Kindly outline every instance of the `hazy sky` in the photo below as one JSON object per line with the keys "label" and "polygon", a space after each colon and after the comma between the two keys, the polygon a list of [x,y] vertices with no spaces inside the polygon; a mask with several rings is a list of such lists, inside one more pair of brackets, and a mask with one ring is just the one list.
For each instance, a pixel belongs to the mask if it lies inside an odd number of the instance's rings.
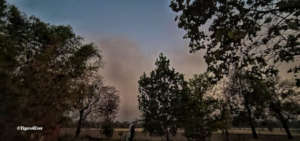
{"label": "hazy sky", "polygon": [[188,77],[195,73],[199,73],[204,71],[205,67],[202,55],[198,54],[189,54],[185,43],[182,37],[184,32],[178,29],[174,20],[175,14],[169,9],[169,0],[8,0],[11,4],[15,4],[19,8],[28,15],[33,15],[38,17],[44,21],[54,24],[58,24],[71,25],[76,33],[80,35],[89,41],[93,42],[102,50],[105,64],[101,72],[105,79],[107,84],[114,85],[119,89],[121,98],[119,120],[133,120],[138,118],[137,97],[137,81],[142,73],[153,69],[155,60],[159,53],[163,51],[171,61],[172,66],[178,71],[183,73]]}

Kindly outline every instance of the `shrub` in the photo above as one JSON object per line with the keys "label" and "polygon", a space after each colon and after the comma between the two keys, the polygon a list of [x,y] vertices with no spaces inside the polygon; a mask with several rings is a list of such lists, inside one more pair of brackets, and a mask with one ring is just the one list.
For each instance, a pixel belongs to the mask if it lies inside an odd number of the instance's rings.
{"label": "shrub", "polygon": [[102,134],[103,134],[107,137],[109,137],[109,138],[113,136],[114,129],[113,126],[112,122],[107,122],[107,121],[103,123],[101,128],[103,129],[101,130]]}

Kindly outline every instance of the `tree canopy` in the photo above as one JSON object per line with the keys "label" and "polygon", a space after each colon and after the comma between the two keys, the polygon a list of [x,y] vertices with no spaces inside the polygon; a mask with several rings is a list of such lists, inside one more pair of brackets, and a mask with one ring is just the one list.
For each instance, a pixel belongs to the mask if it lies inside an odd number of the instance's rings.
{"label": "tree canopy", "polygon": [[[170,8],[178,14],[175,19],[178,23],[178,27],[186,31],[184,38],[189,40],[189,47],[191,52],[202,50],[206,51],[205,58],[208,66],[207,70],[215,74],[215,81],[220,80],[223,76],[228,74],[231,66],[237,64],[241,68],[245,67],[251,71],[259,71],[258,75],[276,75],[278,70],[277,65],[283,63],[291,64],[299,59],[300,51],[300,44],[299,40],[300,36],[299,29],[300,25],[299,21],[300,17],[300,3],[296,0],[208,0],[171,0]],[[296,63],[289,68],[289,72],[294,74],[298,84],[300,84],[299,75],[299,64]]]}

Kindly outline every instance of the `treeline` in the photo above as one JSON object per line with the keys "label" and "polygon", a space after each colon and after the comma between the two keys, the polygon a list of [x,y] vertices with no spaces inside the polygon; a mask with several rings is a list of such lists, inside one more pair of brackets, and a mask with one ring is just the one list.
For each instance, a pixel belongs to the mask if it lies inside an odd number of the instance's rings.
{"label": "treeline", "polygon": [[[86,128],[101,128],[102,123],[101,121],[97,122],[93,121],[84,121],[82,124],[83,127]],[[124,128],[129,129],[130,123],[129,121],[122,121],[124,122],[118,121],[113,121],[112,125],[114,129],[115,128]],[[62,126],[62,127],[67,128],[76,128],[77,126],[77,122],[74,122],[70,120],[71,121],[65,122]],[[137,123],[135,126],[135,128],[142,128],[142,124],[141,123]]]}
{"label": "treeline", "polygon": [[[144,129],[151,134],[165,136],[167,141],[172,139],[171,135],[175,135],[179,127],[184,128],[185,136],[190,140],[204,140],[211,136],[213,131],[222,130],[227,140],[229,140],[228,131],[232,127],[246,124],[251,129],[253,138],[258,139],[256,129],[260,123],[273,125],[274,121],[282,126],[289,139],[293,138],[290,128],[292,120],[299,120],[300,108],[299,88],[300,84],[299,72],[300,42],[300,3],[294,0],[195,0],[172,0],[169,7],[177,14],[175,20],[180,28],[187,32],[184,37],[189,43],[190,52],[203,52],[207,67],[206,72],[195,76],[188,81],[184,80],[184,75],[171,68],[167,57],[161,54],[155,63],[155,69],[148,74],[143,74],[138,82],[139,86],[139,108],[142,113]],[[288,71],[279,76],[280,68],[284,67]]]}
{"label": "treeline", "polygon": [[[273,131],[273,129],[278,128],[284,129],[283,128],[283,127],[281,123],[275,120],[271,120],[267,121],[257,121],[256,125],[258,125],[255,127],[260,128],[264,128],[270,131]],[[248,124],[246,123],[248,122],[242,122],[244,123],[238,122],[240,123],[233,123],[236,121],[233,121],[232,129],[233,128],[250,128]],[[289,124],[290,126],[290,128],[299,129],[300,129],[300,120],[294,119],[296,120],[291,120]]]}
{"label": "treeline", "polygon": [[[264,128],[267,130],[271,131],[276,128],[283,128],[280,122],[279,122],[275,120],[268,120],[264,121],[258,121],[256,122],[257,128]],[[101,120],[100,122],[90,121],[84,121],[81,125],[85,128],[101,128]],[[248,128],[250,127],[247,122],[244,122],[233,119],[232,124],[232,128]],[[124,128],[129,129],[130,123],[129,121],[122,121],[124,122],[119,121],[115,121],[112,123],[114,128]],[[64,128],[76,128],[77,126],[77,122],[75,121],[70,120],[66,122],[64,122],[61,126]],[[294,119],[296,120],[292,120],[289,124],[290,124],[290,128],[300,129],[300,120]],[[137,123],[136,125],[135,123],[135,128],[143,128],[143,123]]]}
{"label": "treeline", "polygon": [[[83,44],[83,38],[75,34],[70,26],[58,25],[53,25],[44,22],[34,16],[28,17],[14,6],[7,4],[5,0],[0,0],[0,94],[0,125],[1,129],[0,134],[0,139],[13,140],[37,140],[41,139],[55,141],[59,133],[59,129],[63,123],[72,119],[78,120],[76,135],[79,135],[82,122],[86,120],[100,117],[109,123],[113,121],[118,108],[119,99],[118,92],[115,87],[105,85],[98,71],[102,66],[102,56],[96,46],[93,43]],[[35,133],[31,132],[16,131],[17,126],[39,126],[43,127],[43,131]]]}

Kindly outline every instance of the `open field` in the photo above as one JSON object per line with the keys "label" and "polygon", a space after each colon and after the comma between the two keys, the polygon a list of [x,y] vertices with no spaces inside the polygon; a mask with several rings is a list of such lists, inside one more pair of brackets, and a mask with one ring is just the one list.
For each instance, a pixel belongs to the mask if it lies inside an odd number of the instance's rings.
{"label": "open field", "polygon": [[[257,132],[259,136],[258,140],[253,139],[250,130],[246,128],[242,128],[244,129],[234,129],[230,130],[230,141],[288,141],[287,137],[285,135],[284,131],[280,129],[275,129],[271,132],[266,129],[260,129],[262,128],[257,129]],[[82,129],[81,136],[89,136],[93,138],[100,140],[101,137],[103,139],[101,140],[112,141],[120,141],[128,133],[128,129],[122,128],[115,129],[114,136],[110,139],[105,139],[105,135],[100,135],[99,130],[99,129],[94,128],[90,128],[88,129]],[[138,141],[161,141],[162,137],[154,136],[150,136],[146,133],[143,133],[141,128],[137,128],[139,129],[136,129],[136,133],[135,140]],[[225,139],[221,132],[215,132],[209,140],[210,141],[222,141]],[[186,139],[183,135],[183,131],[179,130],[176,136],[172,137],[173,141],[186,141]],[[63,128],[61,132],[61,136],[66,135],[74,135],[75,129],[73,128]],[[293,129],[291,130],[294,136],[294,139],[290,141],[300,141],[300,130]]]}

